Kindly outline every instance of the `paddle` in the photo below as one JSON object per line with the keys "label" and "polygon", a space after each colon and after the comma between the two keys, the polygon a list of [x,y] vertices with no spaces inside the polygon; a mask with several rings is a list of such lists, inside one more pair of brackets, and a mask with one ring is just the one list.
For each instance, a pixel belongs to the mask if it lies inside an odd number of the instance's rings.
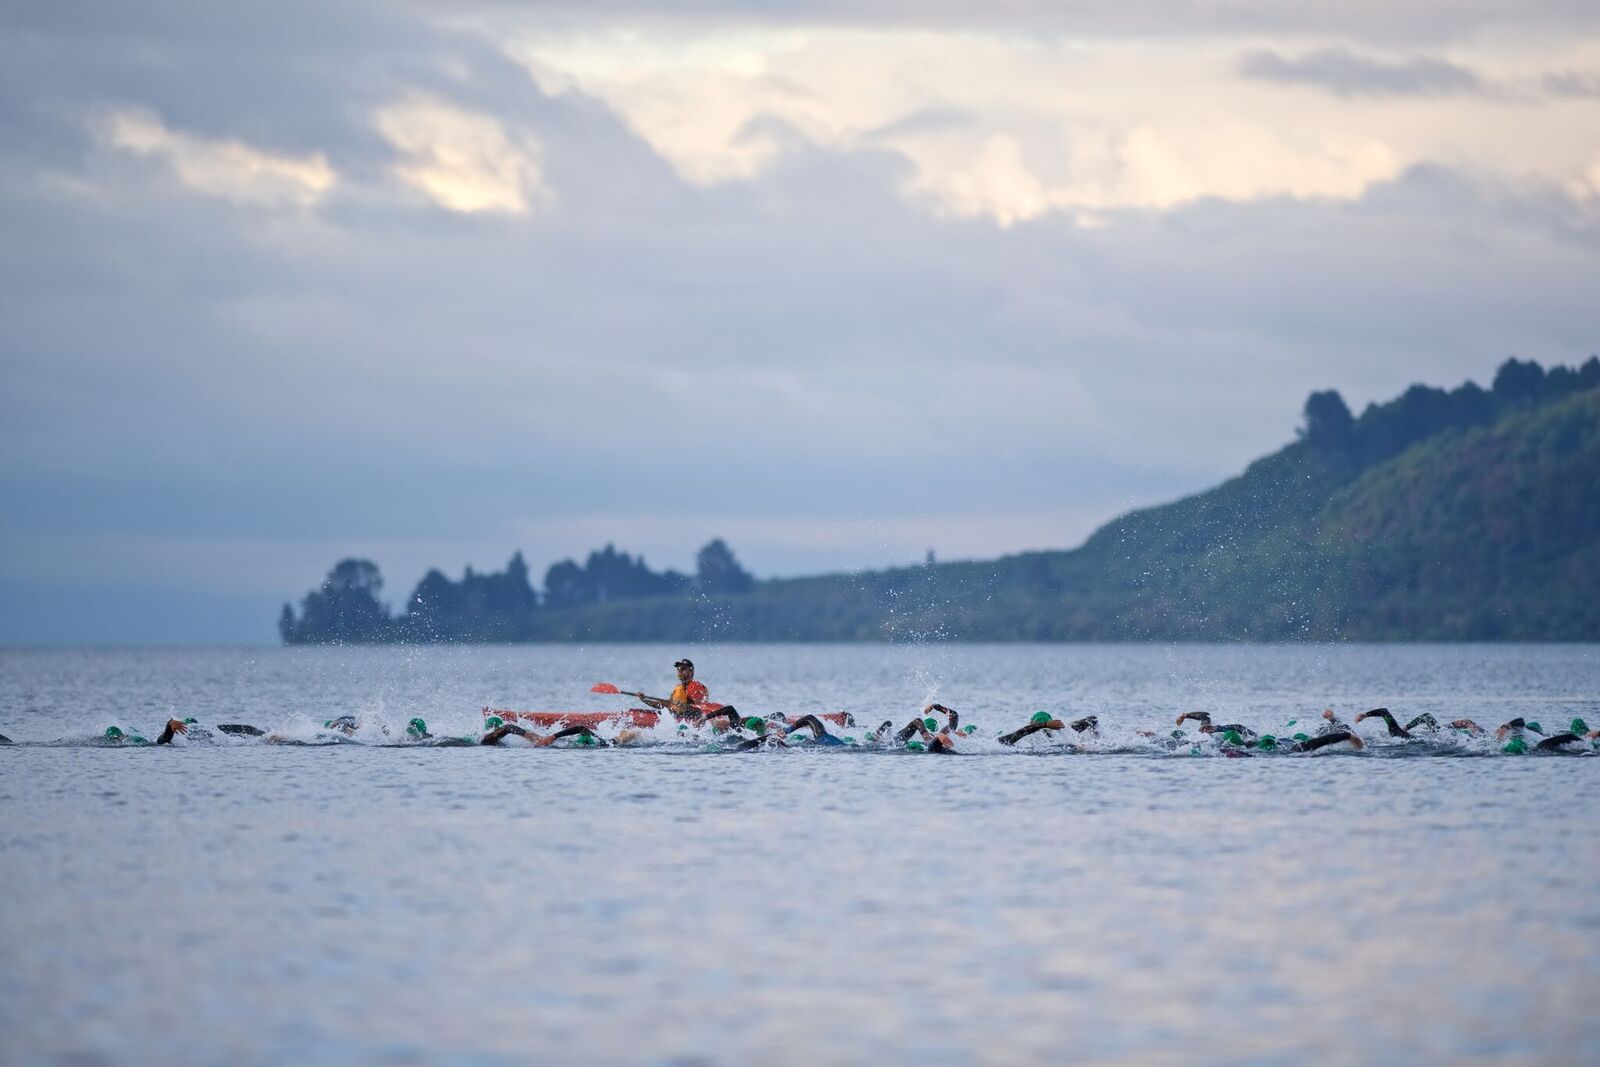
{"label": "paddle", "polygon": [[597,694],[620,694],[621,692],[617,686],[611,683],[606,683],[602,682],[593,686],[590,691]]}

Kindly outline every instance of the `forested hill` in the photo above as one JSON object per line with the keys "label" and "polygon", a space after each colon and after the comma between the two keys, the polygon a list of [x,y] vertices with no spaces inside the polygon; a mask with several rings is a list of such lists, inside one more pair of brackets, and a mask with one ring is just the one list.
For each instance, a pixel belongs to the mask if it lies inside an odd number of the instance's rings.
{"label": "forested hill", "polygon": [[[714,563],[744,577],[717,570],[644,595],[530,603],[517,611],[515,632],[481,636],[421,630],[403,615],[335,640],[993,640],[1600,639],[1600,359],[1574,370],[1512,360],[1501,367],[1489,391],[1470,383],[1449,391],[1419,385],[1354,417],[1334,391],[1311,395],[1298,439],[1211,491],[1115,519],[1074,550],[1025,553],[992,561],[938,564],[799,579],[752,581],[722,544]],[[285,639],[330,640],[294,631],[326,584],[299,619],[285,607]]]}

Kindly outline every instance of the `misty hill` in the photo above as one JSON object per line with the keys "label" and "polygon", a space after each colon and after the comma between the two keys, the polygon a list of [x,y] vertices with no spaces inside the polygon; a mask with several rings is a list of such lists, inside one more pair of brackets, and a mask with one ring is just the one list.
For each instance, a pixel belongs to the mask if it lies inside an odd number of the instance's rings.
{"label": "misty hill", "polygon": [[[1354,417],[1335,391],[1311,395],[1298,439],[1210,491],[1114,519],[1075,550],[1024,553],[991,561],[937,564],[842,575],[716,585],[685,578],[650,595],[544,602],[518,616],[514,640],[991,640],[1600,639],[1600,359],[1575,370],[1512,360],[1501,367],[1489,391],[1470,383],[1449,391],[1419,385]],[[429,639],[399,616],[365,639]]]}

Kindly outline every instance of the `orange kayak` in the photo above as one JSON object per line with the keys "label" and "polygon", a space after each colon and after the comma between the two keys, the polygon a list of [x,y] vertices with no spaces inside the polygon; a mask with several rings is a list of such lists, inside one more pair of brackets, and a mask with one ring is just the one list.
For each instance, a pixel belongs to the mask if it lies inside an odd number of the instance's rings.
{"label": "orange kayak", "polygon": [[[618,712],[574,711],[522,711],[484,707],[483,714],[486,719],[492,716],[498,717],[505,722],[522,722],[543,727],[597,726],[602,724],[613,723],[649,729],[660,723],[663,713],[655,710],[635,708]],[[841,726],[846,724],[846,714],[841,712],[819,714],[819,718]],[[702,706],[707,711],[716,711],[724,705],[707,704]]]}

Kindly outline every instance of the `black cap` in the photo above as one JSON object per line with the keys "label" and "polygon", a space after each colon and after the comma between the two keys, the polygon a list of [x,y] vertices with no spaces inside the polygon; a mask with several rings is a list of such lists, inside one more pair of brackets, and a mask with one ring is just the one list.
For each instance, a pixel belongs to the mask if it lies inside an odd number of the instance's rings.
{"label": "black cap", "polygon": [[675,662],[673,666],[675,669],[680,668],[688,668],[693,671],[694,667],[693,662],[685,658]]}

